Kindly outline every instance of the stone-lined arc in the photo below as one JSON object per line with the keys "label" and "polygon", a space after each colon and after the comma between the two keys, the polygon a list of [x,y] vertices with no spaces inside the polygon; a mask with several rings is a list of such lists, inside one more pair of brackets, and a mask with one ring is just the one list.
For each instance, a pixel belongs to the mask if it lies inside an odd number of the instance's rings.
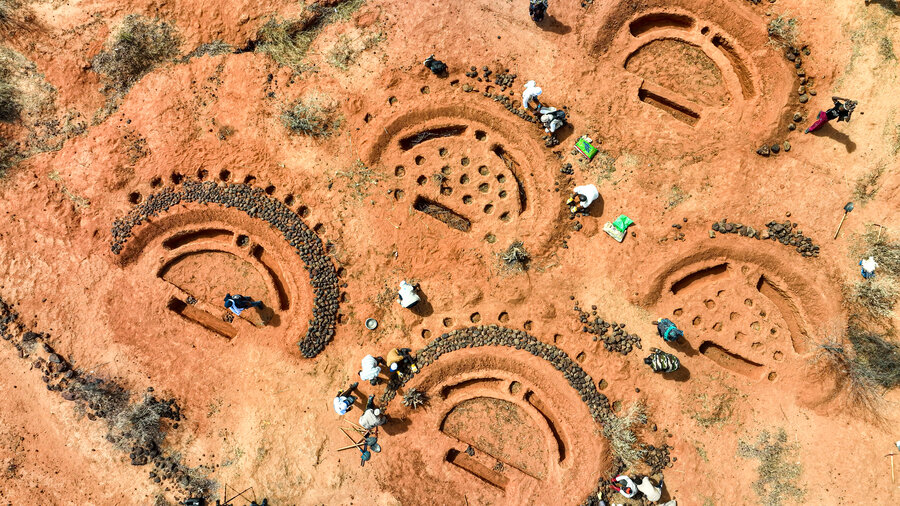
{"label": "stone-lined arc", "polygon": [[127,215],[116,220],[112,227],[111,251],[117,255],[122,252],[124,245],[132,237],[135,228],[166,212],[173,207],[193,203],[218,205],[236,209],[245,213],[252,218],[262,220],[281,233],[286,241],[293,247],[304,263],[314,292],[313,311],[305,337],[298,342],[301,353],[308,358],[316,357],[334,336],[339,304],[338,276],[334,265],[325,253],[321,240],[303,221],[298,215],[283,203],[268,196],[262,189],[243,184],[218,184],[211,182],[203,183],[187,180],[178,188],[168,187],[152,195],[131,209]]}

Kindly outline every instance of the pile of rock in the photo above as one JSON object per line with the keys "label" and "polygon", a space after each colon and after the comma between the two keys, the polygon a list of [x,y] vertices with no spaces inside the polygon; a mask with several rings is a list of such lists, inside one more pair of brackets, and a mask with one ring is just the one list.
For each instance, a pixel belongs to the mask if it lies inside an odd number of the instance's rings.
{"label": "pile of rock", "polygon": [[582,332],[594,335],[593,341],[602,340],[607,351],[613,351],[626,355],[631,352],[634,348],[642,349],[641,340],[639,336],[625,332],[625,324],[615,323],[610,323],[605,321],[597,315],[597,306],[593,306],[590,313],[584,311],[577,305],[572,309],[579,313],[579,320],[583,325]]}
{"label": "pile of rock", "polygon": [[304,357],[311,358],[321,352],[334,335],[337,318],[339,295],[339,282],[337,273],[330,259],[325,253],[321,240],[302,220],[298,215],[283,203],[268,196],[262,189],[244,184],[220,184],[187,180],[178,189],[170,187],[150,196],[143,202],[135,206],[126,216],[115,221],[112,227],[111,250],[118,255],[130,237],[134,228],[167,211],[172,207],[189,203],[214,204],[242,211],[252,218],[261,219],[280,232],[298,254],[304,263],[314,290],[314,301],[313,314],[305,337],[297,343]]}
{"label": "pile of rock", "polygon": [[750,226],[739,223],[731,223],[724,219],[713,223],[711,227],[710,237],[715,237],[715,233],[732,233],[759,240],[770,240],[777,241],[783,244],[795,247],[796,251],[805,257],[819,257],[819,246],[814,244],[811,238],[803,235],[802,231],[796,230],[797,224],[790,221],[781,222],[771,221],[766,224],[767,230],[760,231]]}
{"label": "pile of rock", "polygon": [[10,343],[18,350],[20,358],[30,361],[33,369],[39,371],[48,391],[58,391],[62,398],[75,403],[89,420],[105,419],[110,427],[106,439],[117,447],[130,449],[129,457],[132,465],[141,466],[152,463],[155,469],[148,474],[155,483],[166,481],[176,485],[184,496],[207,496],[214,487],[212,482],[198,470],[184,466],[178,453],[165,454],[160,446],[166,435],[162,425],[167,420],[174,422],[171,427],[177,429],[182,416],[180,408],[174,399],[161,400],[148,393],[137,405],[130,403],[131,394],[115,381],[96,378],[72,367],[70,361],[51,347],[49,334],[27,330],[11,306],[0,297],[0,338]]}

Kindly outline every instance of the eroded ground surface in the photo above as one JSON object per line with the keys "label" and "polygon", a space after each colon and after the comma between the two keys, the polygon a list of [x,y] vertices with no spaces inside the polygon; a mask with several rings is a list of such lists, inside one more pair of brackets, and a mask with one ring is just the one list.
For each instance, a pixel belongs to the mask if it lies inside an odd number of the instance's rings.
{"label": "eroded ground surface", "polygon": [[[1,2],[4,77],[18,89],[16,118],[0,125],[5,171],[0,172],[0,393],[0,499],[11,504],[167,504],[205,487],[207,499],[246,489],[279,504],[583,504],[618,470],[665,476],[665,497],[686,504],[900,504],[900,483],[892,483],[887,455],[897,439],[898,391],[888,391],[877,415],[860,408],[835,377],[815,362],[818,344],[846,330],[852,311],[842,301],[859,275],[854,249],[868,230],[898,239],[900,117],[897,86],[900,9],[890,1],[752,2],[743,0],[551,1],[548,19],[538,26],[528,18],[525,0],[288,2],[72,2]],[[350,427],[330,408],[334,394],[355,378],[364,354],[384,355],[396,345],[421,351],[423,370],[395,393],[363,383],[359,392],[379,396],[391,418],[378,438],[383,450],[363,467],[340,427]],[[121,39],[120,28],[130,14],[171,23],[173,50],[124,90],[112,90],[95,57]],[[133,406],[150,394],[180,407],[163,417],[160,444],[135,443],[136,427],[108,427],[112,415],[83,394],[97,377],[121,385]],[[521,111],[521,89],[532,78],[543,88],[543,102],[568,109],[571,123],[548,148],[542,130]],[[331,111],[327,137],[302,136],[286,128],[281,114],[299,99]],[[815,250],[710,229],[722,219],[776,235],[785,227],[812,239]],[[801,133],[834,94],[860,101],[852,121]],[[574,185],[596,183],[602,196],[586,217],[570,220],[563,202]],[[628,458],[611,430],[640,402],[647,416],[630,427],[643,454]],[[677,354],[683,367],[672,376],[654,375],[642,362],[652,346]],[[268,310],[225,319],[224,291],[262,298]],[[426,298],[415,312],[402,309],[394,299],[401,278],[418,282]],[[532,256],[524,272],[502,266],[499,253],[518,240]],[[796,55],[766,33],[773,20],[797,26]],[[665,316],[676,322],[687,338],[672,346],[662,343],[652,322]],[[622,244],[614,242],[601,227],[624,212],[636,222]],[[571,150],[580,135],[588,134],[601,152],[590,162]],[[420,63],[432,52],[449,65],[449,76],[435,77]],[[425,407],[411,410],[401,400],[412,387],[430,397]],[[837,240],[832,239],[845,202],[857,202]],[[273,19],[290,44],[263,29]],[[885,318],[877,326],[890,337],[897,319]],[[355,422],[364,407],[361,399],[345,418]],[[762,145],[779,147],[767,158],[755,153]],[[365,318],[378,319],[377,330],[365,330]]]}

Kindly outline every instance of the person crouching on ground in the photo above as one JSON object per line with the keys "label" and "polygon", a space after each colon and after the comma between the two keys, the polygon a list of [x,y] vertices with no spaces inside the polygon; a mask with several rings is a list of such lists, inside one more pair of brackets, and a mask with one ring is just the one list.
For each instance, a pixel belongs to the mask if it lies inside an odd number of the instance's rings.
{"label": "person crouching on ground", "polygon": [[387,422],[387,417],[383,415],[380,409],[375,406],[374,401],[374,395],[370,395],[367,401],[365,413],[359,418],[359,425],[363,427],[364,429],[369,430],[373,429],[382,425]]}

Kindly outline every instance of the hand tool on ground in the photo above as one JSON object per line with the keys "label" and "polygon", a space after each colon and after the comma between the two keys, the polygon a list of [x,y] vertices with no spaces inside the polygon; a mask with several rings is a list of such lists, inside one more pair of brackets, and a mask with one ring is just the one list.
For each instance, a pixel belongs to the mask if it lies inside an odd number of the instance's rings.
{"label": "hand tool on ground", "polygon": [[848,213],[854,209],[854,205],[852,202],[848,202],[844,207],[844,215],[843,215],[836,232],[834,236],[834,240],[838,237],[841,227]]}
{"label": "hand tool on ground", "polygon": [[361,442],[351,445],[346,446],[341,448],[339,448],[335,451],[341,451],[353,448],[359,448],[363,446],[363,445],[367,443],[365,441],[361,441]]}

